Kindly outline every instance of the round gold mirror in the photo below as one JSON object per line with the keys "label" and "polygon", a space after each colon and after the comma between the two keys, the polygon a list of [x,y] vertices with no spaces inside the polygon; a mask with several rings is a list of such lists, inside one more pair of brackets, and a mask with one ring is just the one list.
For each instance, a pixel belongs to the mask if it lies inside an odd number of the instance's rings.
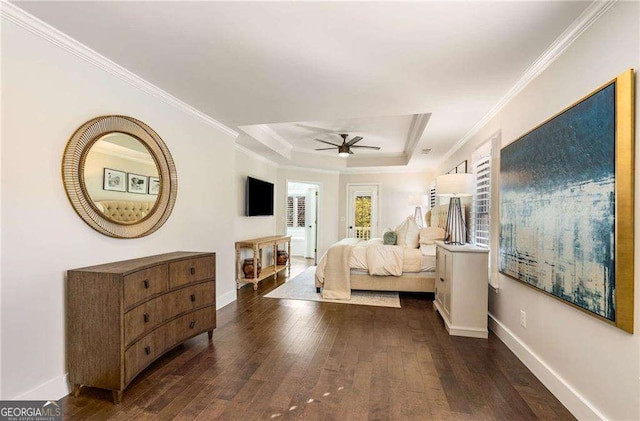
{"label": "round gold mirror", "polygon": [[75,210],[86,223],[101,233],[118,238],[135,238],[148,235],[162,226],[172,211],[177,193],[177,177],[174,162],[164,142],[149,126],[133,118],[122,116],[104,116],[88,121],[75,132],[67,144],[63,159],[63,180],[68,197]]}

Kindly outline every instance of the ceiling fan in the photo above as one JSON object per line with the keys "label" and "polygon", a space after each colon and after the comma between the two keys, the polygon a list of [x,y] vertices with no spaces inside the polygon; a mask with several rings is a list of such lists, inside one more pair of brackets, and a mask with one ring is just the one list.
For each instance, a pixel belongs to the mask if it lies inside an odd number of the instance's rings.
{"label": "ceiling fan", "polygon": [[360,136],[356,136],[347,142],[348,134],[343,133],[338,135],[342,138],[342,144],[338,144],[316,138],[315,140],[326,144],[333,145],[332,147],[328,148],[321,148],[315,149],[316,151],[336,149],[338,150],[338,155],[342,157],[347,157],[355,152],[351,152],[351,148],[364,148],[369,149],[380,150],[380,147],[372,146],[354,145],[358,142],[364,138]]}

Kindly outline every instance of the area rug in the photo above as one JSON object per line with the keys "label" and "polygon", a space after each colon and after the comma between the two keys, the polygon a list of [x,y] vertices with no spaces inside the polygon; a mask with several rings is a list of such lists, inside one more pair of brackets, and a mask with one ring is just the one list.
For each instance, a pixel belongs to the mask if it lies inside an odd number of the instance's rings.
{"label": "area rug", "polygon": [[305,271],[264,296],[267,298],[288,299],[349,304],[401,308],[398,292],[357,291],[352,291],[351,300],[331,300],[322,298],[321,294],[316,292],[314,280],[316,267],[313,266],[306,269]]}

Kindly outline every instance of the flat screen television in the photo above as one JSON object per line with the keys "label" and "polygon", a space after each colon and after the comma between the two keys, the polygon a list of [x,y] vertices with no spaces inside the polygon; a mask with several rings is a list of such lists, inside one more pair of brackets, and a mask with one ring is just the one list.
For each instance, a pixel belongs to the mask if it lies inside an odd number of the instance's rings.
{"label": "flat screen television", "polygon": [[274,214],[274,184],[265,181],[250,177],[247,177],[245,188],[245,216],[270,216]]}

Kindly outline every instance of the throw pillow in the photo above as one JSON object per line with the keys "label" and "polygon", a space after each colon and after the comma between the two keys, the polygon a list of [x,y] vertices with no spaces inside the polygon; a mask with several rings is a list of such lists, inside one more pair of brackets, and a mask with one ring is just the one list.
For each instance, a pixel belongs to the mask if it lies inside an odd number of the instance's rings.
{"label": "throw pillow", "polygon": [[408,218],[408,227],[405,239],[405,247],[412,248],[418,248],[419,246],[420,228],[417,224],[413,216]]}
{"label": "throw pillow", "polygon": [[395,231],[389,230],[390,231],[386,231],[383,235],[383,239],[384,245],[395,245],[397,240],[397,235]]}
{"label": "throw pillow", "polygon": [[420,244],[430,245],[435,244],[435,240],[442,240],[445,238],[446,232],[444,229],[437,227],[428,227],[420,230],[419,239]]}
{"label": "throw pillow", "polygon": [[397,235],[396,245],[405,246],[408,227],[409,223],[407,217],[401,224],[396,227],[395,231]]}
{"label": "throw pillow", "polygon": [[418,248],[419,244],[419,235],[420,229],[415,221],[413,216],[409,216],[405,221],[396,228],[397,238],[396,244],[402,246],[410,248]]}

